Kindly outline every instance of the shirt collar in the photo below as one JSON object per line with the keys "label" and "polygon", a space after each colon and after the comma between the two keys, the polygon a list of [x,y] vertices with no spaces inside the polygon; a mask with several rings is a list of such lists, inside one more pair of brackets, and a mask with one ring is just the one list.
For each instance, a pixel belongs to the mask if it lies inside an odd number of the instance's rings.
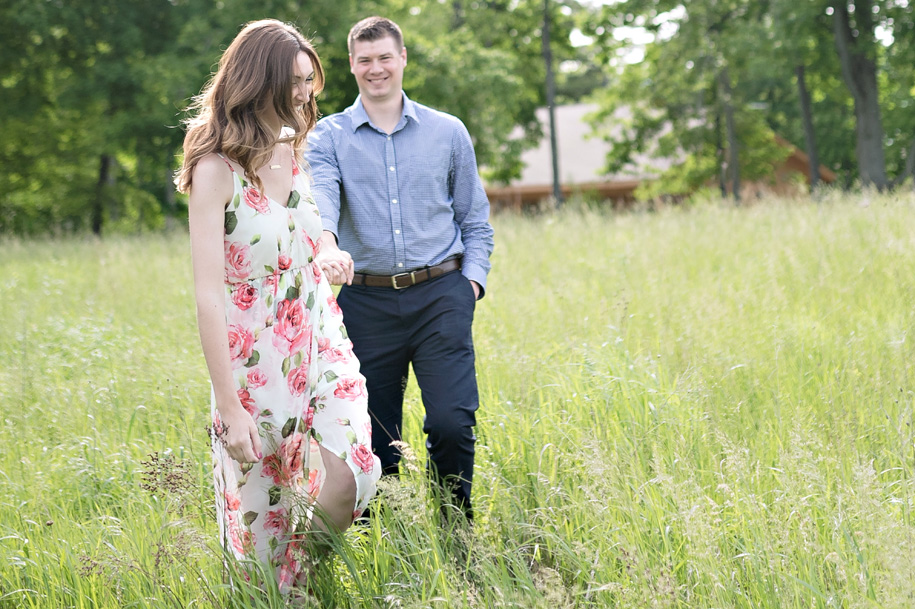
{"label": "shirt collar", "polygon": [[[360,94],[354,103],[351,107],[351,127],[354,134],[363,124],[371,124],[370,119],[362,103]],[[402,91],[403,101],[403,106],[402,117],[398,124],[399,128],[406,117],[418,123],[420,122],[416,112],[415,103],[410,100],[404,91]]]}

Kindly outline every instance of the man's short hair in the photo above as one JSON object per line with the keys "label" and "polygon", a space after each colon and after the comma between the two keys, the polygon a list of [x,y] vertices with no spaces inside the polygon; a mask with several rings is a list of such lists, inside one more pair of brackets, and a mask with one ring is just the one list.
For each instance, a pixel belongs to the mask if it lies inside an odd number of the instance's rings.
{"label": "man's short hair", "polygon": [[351,56],[356,41],[375,41],[387,37],[393,38],[399,50],[404,47],[402,32],[398,25],[389,19],[377,16],[373,16],[364,19],[355,24],[351,29],[348,36],[348,51]]}

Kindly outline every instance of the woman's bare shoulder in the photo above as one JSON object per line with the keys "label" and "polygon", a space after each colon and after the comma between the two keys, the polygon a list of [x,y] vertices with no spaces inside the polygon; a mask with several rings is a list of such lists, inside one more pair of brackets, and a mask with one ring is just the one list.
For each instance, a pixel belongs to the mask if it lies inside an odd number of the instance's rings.
{"label": "woman's bare shoulder", "polygon": [[217,180],[225,180],[231,177],[232,170],[230,164],[222,157],[215,153],[210,153],[201,157],[194,169],[193,176],[195,183],[198,178],[206,180],[216,179]]}
{"label": "woman's bare shoulder", "polygon": [[234,191],[233,170],[226,160],[214,153],[210,153],[201,158],[194,168],[192,176],[191,198],[195,199],[194,194],[205,195],[207,199],[213,197],[226,203],[230,200]]}

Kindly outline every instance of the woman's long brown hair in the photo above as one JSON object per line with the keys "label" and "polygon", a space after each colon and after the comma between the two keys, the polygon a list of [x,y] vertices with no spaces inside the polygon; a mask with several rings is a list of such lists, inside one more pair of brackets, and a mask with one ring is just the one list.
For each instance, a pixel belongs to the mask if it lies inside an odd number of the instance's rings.
{"label": "woman's long brown hair", "polygon": [[[192,174],[198,162],[207,154],[218,152],[239,163],[250,181],[261,194],[264,188],[255,170],[269,163],[277,142],[291,142],[297,159],[301,160],[307,134],[315,125],[317,118],[316,96],[324,86],[324,73],[319,59],[312,45],[292,26],[276,20],[266,19],[246,24],[220,58],[216,72],[189,107],[197,114],[186,121],[187,131],[183,146],[184,154],[183,164],[176,177],[176,184],[179,192],[188,193],[192,186]],[[292,97],[295,58],[300,51],[306,53],[312,64],[315,74],[312,94],[300,112],[296,110]],[[283,124],[292,128],[294,133],[278,139],[262,120],[263,112],[271,103]]]}

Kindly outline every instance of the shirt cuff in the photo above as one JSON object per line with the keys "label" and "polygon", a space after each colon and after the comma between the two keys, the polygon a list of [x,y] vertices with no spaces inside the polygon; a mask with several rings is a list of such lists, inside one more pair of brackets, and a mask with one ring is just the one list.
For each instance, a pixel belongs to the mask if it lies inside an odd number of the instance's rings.
{"label": "shirt cuff", "polygon": [[480,294],[478,300],[482,299],[484,297],[486,289],[486,282],[487,274],[484,269],[475,265],[470,264],[462,266],[462,274],[469,280],[475,281],[480,287]]}
{"label": "shirt cuff", "polygon": [[333,221],[326,217],[322,215],[321,218],[322,226],[322,230],[332,232],[336,237],[339,242],[338,226],[337,222]]}

